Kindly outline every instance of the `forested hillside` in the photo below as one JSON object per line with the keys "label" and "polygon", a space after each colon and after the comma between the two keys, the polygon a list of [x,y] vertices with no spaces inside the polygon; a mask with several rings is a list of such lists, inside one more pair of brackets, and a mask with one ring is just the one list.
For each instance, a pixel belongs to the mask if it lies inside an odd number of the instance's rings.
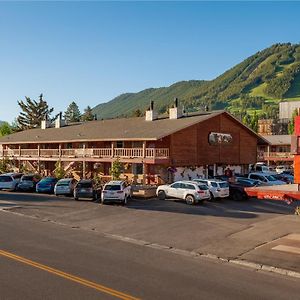
{"label": "forested hillside", "polygon": [[99,118],[108,118],[138,114],[145,111],[151,100],[155,101],[156,107],[160,113],[164,113],[172,102],[174,97],[178,97],[185,109],[191,111],[202,110],[206,104],[211,109],[226,109],[241,118],[251,117],[255,114],[261,118],[276,117],[278,110],[278,102],[284,100],[300,100],[300,44],[293,45],[288,43],[286,44],[276,44],[268,48],[258,52],[251,56],[213,80],[209,81],[198,80],[178,82],[168,87],[147,89],[136,93],[131,93],[123,94],[106,103],[96,106],[92,111],[97,114]]}

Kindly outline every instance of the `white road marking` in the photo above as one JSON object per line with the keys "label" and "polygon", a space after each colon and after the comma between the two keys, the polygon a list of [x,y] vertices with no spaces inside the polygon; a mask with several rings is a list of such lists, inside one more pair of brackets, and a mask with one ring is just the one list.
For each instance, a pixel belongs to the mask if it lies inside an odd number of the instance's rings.
{"label": "white road marking", "polygon": [[272,250],[274,250],[286,252],[296,254],[300,254],[300,249],[299,247],[295,247],[283,245],[279,245],[272,248]]}

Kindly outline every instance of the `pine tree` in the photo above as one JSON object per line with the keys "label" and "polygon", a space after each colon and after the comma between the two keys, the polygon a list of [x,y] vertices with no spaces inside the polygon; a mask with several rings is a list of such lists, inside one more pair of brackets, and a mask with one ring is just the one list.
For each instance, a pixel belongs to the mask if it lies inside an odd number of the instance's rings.
{"label": "pine tree", "polygon": [[54,109],[49,107],[46,101],[43,100],[43,94],[40,94],[39,99],[39,101],[31,100],[30,97],[25,97],[26,101],[24,103],[22,100],[17,102],[19,103],[18,104],[22,110],[20,114],[17,118],[17,123],[18,127],[20,130],[24,130],[34,128],[40,126],[42,120],[49,118]]}
{"label": "pine tree", "polygon": [[3,122],[0,127],[0,136],[4,136],[12,133],[12,129],[10,125],[8,124],[10,123],[4,122]]}
{"label": "pine tree", "polygon": [[296,108],[293,112],[291,121],[289,122],[288,127],[288,134],[292,135],[293,133],[294,135],[295,123],[295,117],[298,116],[298,111]]}
{"label": "pine tree", "polygon": [[84,109],[84,112],[81,118],[83,122],[84,121],[90,121],[94,120],[94,116],[92,110],[90,106],[86,106],[88,107]]}
{"label": "pine tree", "polygon": [[79,122],[81,117],[81,114],[77,104],[73,101],[68,107],[64,114],[64,117],[67,122]]}

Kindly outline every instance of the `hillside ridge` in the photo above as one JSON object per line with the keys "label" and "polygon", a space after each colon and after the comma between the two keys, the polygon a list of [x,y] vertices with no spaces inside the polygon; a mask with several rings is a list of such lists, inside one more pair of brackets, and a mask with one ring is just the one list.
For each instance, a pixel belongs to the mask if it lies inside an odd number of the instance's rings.
{"label": "hillside ridge", "polygon": [[174,97],[179,98],[181,103],[187,111],[203,110],[206,105],[211,109],[225,109],[237,116],[241,118],[248,114],[258,113],[262,118],[274,117],[278,112],[278,103],[283,100],[291,101],[300,100],[300,44],[282,43],[284,44],[275,44],[270,47],[260,51],[242,61],[211,81],[203,80],[190,80],[177,82],[167,87],[150,88],[134,93],[124,93],[105,103],[99,104],[93,108],[93,113],[97,114],[98,118],[111,118],[137,115],[144,112],[152,99],[155,103],[155,107],[159,113],[164,113],[173,101]]}

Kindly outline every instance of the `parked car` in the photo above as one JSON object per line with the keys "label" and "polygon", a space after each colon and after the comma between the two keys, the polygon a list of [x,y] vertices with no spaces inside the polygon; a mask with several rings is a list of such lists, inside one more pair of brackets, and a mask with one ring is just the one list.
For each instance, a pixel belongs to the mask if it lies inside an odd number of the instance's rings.
{"label": "parked car", "polygon": [[210,193],[208,188],[205,184],[193,181],[177,181],[170,185],[162,185],[157,188],[156,194],[161,201],[167,198],[172,198],[184,200],[187,204],[192,205],[201,202],[205,200],[210,200]]}
{"label": "parked car", "polygon": [[104,185],[101,195],[101,203],[103,204],[107,202],[114,202],[121,203],[124,205],[126,205],[129,198],[131,198],[131,186],[129,185],[124,181],[111,181]]}
{"label": "parked car", "polygon": [[73,195],[74,193],[74,189],[77,182],[75,179],[71,178],[63,178],[65,179],[60,179],[56,184],[54,188],[54,193],[56,196],[61,195]]}
{"label": "parked car", "polygon": [[77,200],[82,199],[95,200],[99,199],[101,192],[101,188],[97,187],[96,183],[93,180],[89,179],[83,179],[79,180],[74,189],[74,199]]}
{"label": "parked car", "polygon": [[253,179],[251,179],[247,177],[236,177],[236,182],[240,183],[246,186],[248,185],[251,186],[257,186],[264,185],[261,181]]}
{"label": "parked car", "polygon": [[24,174],[21,178],[19,184],[18,182],[17,190],[20,191],[35,191],[36,189],[36,185],[40,180],[41,178],[39,174]]}
{"label": "parked car", "polygon": [[283,173],[279,173],[281,174],[275,174],[271,176],[273,176],[277,179],[283,181],[287,184],[291,184],[294,183],[294,176],[292,175],[287,174]]}
{"label": "parked car", "polygon": [[265,163],[259,162],[255,164],[254,163],[252,170],[252,171],[257,172],[269,172],[273,171],[273,168],[271,166],[267,166]]}
{"label": "parked car", "polygon": [[21,178],[23,174],[21,173],[7,173],[0,175],[0,191],[1,189],[14,190],[12,191],[16,190]]}
{"label": "parked car", "polygon": [[285,171],[291,171],[291,167],[286,165],[279,165],[277,166],[276,166],[275,170],[277,173],[281,173]]}
{"label": "parked car", "polygon": [[244,189],[247,187],[254,187],[259,185],[259,182],[257,181],[252,180],[248,179],[244,178],[246,179],[237,180],[240,178],[237,178],[235,182],[233,182],[229,183],[230,198],[236,201],[248,200],[248,196]]}
{"label": "parked car", "polygon": [[270,173],[257,172],[255,173],[250,173],[248,176],[248,178],[257,180],[261,182],[265,185],[269,185],[270,186],[275,185],[279,185],[286,184],[286,183],[280,180],[278,180]]}
{"label": "parked car", "polygon": [[224,198],[229,197],[229,185],[227,181],[223,181],[214,179],[194,179],[195,182],[203,183],[207,185],[209,189],[211,196],[211,200],[215,199],[216,198]]}
{"label": "parked car", "polygon": [[54,193],[54,188],[57,181],[58,180],[54,177],[46,177],[42,179],[36,184],[36,192],[39,193]]}

